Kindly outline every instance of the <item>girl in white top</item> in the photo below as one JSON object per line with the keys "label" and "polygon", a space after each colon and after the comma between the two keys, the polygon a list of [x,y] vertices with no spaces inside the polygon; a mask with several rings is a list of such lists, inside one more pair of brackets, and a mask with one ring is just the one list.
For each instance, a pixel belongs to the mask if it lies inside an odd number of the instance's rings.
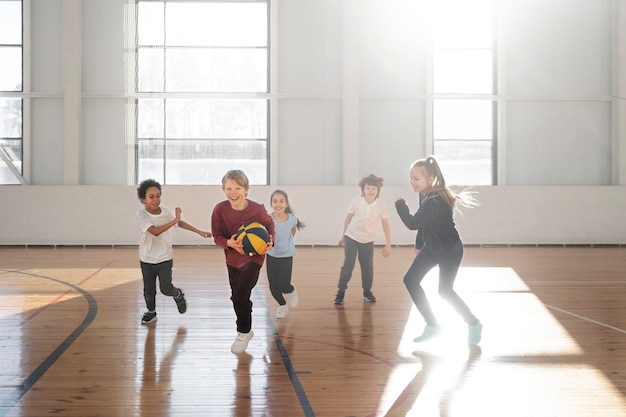
{"label": "girl in white top", "polygon": [[276,318],[283,319],[286,315],[288,310],[287,301],[283,295],[287,295],[290,307],[297,307],[299,300],[295,285],[291,282],[293,261],[296,251],[293,236],[305,226],[295,215],[289,203],[287,193],[282,190],[275,190],[270,197],[272,211],[271,215],[275,225],[275,234],[274,245],[266,254],[267,273],[271,294],[279,304],[276,310]]}

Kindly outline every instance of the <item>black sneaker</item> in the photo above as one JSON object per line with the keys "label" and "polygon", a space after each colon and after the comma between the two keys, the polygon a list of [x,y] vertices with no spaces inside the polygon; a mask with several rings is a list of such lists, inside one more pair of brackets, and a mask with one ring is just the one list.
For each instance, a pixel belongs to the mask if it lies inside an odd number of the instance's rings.
{"label": "black sneaker", "polygon": [[344,303],[344,298],[345,292],[341,290],[339,290],[336,295],[334,302],[335,305],[343,305]]}
{"label": "black sneaker", "polygon": [[147,324],[152,323],[157,321],[157,313],[155,312],[147,312],[142,316],[141,323],[143,324]]}
{"label": "black sneaker", "polygon": [[187,303],[185,297],[185,295],[182,289],[179,289],[179,295],[174,298],[175,302],[176,302],[179,313],[182,314],[186,312],[187,310]]}
{"label": "black sneaker", "polygon": [[365,302],[375,303],[376,301],[376,299],[372,292],[371,291],[369,292],[364,293],[363,297]]}

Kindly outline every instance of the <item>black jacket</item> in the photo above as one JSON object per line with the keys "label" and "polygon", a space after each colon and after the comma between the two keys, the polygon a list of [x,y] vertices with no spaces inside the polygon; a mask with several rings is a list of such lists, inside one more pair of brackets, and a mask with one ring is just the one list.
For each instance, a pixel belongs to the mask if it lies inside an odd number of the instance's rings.
{"label": "black jacket", "polygon": [[439,193],[434,193],[424,197],[421,193],[420,196],[420,206],[416,213],[411,215],[408,207],[404,199],[396,200],[395,205],[397,212],[405,226],[411,230],[418,230],[416,238],[415,248],[420,250],[427,247],[435,251],[446,250],[461,240],[456,228],[453,217],[453,210]]}

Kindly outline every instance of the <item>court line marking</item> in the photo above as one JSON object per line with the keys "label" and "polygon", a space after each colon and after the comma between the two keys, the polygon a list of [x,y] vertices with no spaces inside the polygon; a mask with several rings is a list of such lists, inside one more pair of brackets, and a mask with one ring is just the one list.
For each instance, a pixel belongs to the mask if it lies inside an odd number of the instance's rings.
{"label": "court line marking", "polygon": [[[50,368],[59,358],[91,324],[97,315],[98,307],[95,298],[87,291],[73,284],[58,279],[35,274],[17,271],[12,272],[24,275],[50,280],[68,286],[83,295],[88,304],[88,310],[87,314],[80,325],[52,352],[48,356],[36,369],[5,398],[0,403],[0,417],[5,417],[21,400],[24,396],[33,386]],[[96,274],[92,274],[91,276],[82,281],[83,282]],[[58,296],[52,303],[58,302]],[[31,315],[29,319],[35,316]]]}
{"label": "court line marking", "polygon": [[577,314],[548,304],[544,304],[547,308],[552,309],[579,319],[604,327],[617,331],[621,333],[626,334],[626,330],[617,327],[601,322],[585,317]]}
{"label": "court line marking", "polygon": [[265,307],[266,313],[266,318],[274,337],[274,341],[280,354],[282,361],[300,404],[305,417],[315,417],[315,413],[307,396],[305,390],[298,377],[298,373],[302,374],[305,372],[296,372],[290,359],[287,351],[279,335],[276,327],[271,318],[270,310],[265,301],[265,296],[260,297],[263,301],[263,307]]}

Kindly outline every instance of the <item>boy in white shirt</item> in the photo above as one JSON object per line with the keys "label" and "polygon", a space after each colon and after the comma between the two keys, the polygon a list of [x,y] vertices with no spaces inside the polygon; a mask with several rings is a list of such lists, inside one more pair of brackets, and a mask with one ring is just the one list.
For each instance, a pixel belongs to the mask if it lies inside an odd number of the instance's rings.
{"label": "boy in white shirt", "polygon": [[384,180],[372,174],[361,179],[359,183],[362,193],[361,197],[354,198],[349,207],[344,223],[342,236],[339,242],[339,246],[343,246],[345,257],[340,273],[337,292],[334,303],[341,306],[344,302],[345,290],[350,279],[358,256],[361,272],[363,295],[365,302],[377,302],[371,290],[373,283],[373,257],[375,233],[378,222],[382,224],[383,231],[385,236],[386,244],[382,252],[383,258],[391,255],[391,240],[387,206],[378,199]]}
{"label": "boy in white shirt", "polygon": [[181,220],[181,209],[177,206],[174,213],[169,209],[161,206],[161,184],[152,179],[147,179],[140,184],[137,190],[139,198],[144,207],[136,213],[137,223],[142,233],[139,244],[140,264],[142,272],[144,288],[144,297],[148,311],[142,316],[141,324],[147,324],[157,321],[157,316],[155,304],[156,298],[156,280],[158,276],[161,294],[174,297],[179,313],[184,314],[187,309],[187,304],[183,290],[174,286],[172,282],[173,250],[170,232],[171,227],[176,226],[196,233],[203,237],[208,238],[213,235],[209,232],[202,231]]}

